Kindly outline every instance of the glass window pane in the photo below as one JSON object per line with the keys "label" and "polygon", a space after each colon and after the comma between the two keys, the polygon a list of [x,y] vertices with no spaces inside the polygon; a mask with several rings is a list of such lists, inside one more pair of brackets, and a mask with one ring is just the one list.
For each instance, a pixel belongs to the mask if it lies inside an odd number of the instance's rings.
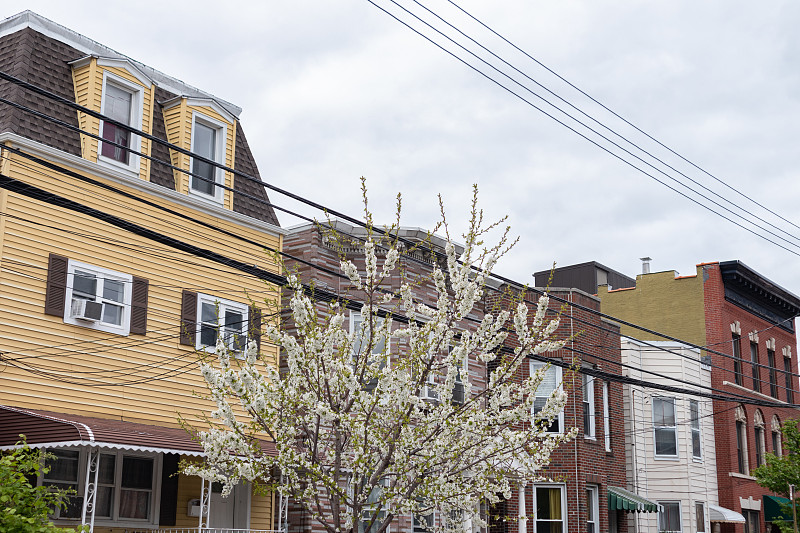
{"label": "glass window pane", "polygon": [[242,331],[244,324],[244,318],[242,313],[237,311],[226,310],[225,315],[225,325],[226,329],[233,331]]}
{"label": "glass window pane", "polygon": [[692,441],[693,457],[700,458],[701,456],[700,433],[696,430],[692,430]]}
{"label": "glass window pane", "polygon": [[120,490],[120,503],[119,514],[120,518],[148,519],[149,515],[149,511],[150,491],[144,491],[124,490]]}
{"label": "glass window pane", "polygon": [[102,321],[109,324],[120,325],[122,324],[123,307],[107,303],[103,303],[103,308]]}
{"label": "glass window pane", "polygon": [[103,298],[117,302],[124,303],[124,282],[116,280],[105,279],[103,285]]}
{"label": "glass window pane", "polygon": [[100,456],[98,476],[98,482],[102,484],[115,484],[115,469],[116,457],[113,455],[103,454]]}
{"label": "glass window pane", "polygon": [[[193,146],[193,151],[197,154],[208,159],[215,160],[216,150],[216,138],[217,132],[215,129],[200,123],[195,123]],[[193,158],[192,173],[207,179],[201,179],[196,177],[192,177],[192,187],[193,189],[206,194],[213,195],[215,191],[214,178],[215,180],[216,170],[214,166],[208,163]]]}
{"label": "glass window pane", "polygon": [[48,473],[43,476],[45,480],[69,481],[77,483],[78,477],[78,470],[79,452],[68,450],[49,450],[47,451],[55,456],[55,458],[48,459],[46,465],[49,469]]}
{"label": "glass window pane", "polygon": [[671,428],[656,428],[655,433],[656,455],[677,455],[675,434],[675,430]]}
{"label": "glass window pane", "polygon": [[205,323],[212,323],[216,324],[218,316],[217,313],[217,309],[215,305],[210,303],[203,302],[201,306],[201,321]]}
{"label": "glass window pane", "polygon": [[215,346],[217,341],[217,328],[203,324],[201,325],[200,338],[200,344],[204,346]]}
{"label": "glass window pane", "polygon": [[106,84],[106,90],[105,97],[104,114],[112,119],[130,126],[130,122],[132,103],[132,94],[112,84]]}
{"label": "glass window pane", "polygon": [[89,297],[89,298],[94,299],[97,294],[97,280],[95,275],[87,272],[75,271],[73,278],[73,293],[77,293],[76,295]]}
{"label": "glass window pane", "polygon": [[123,457],[121,486],[125,488],[148,489],[152,489],[153,471],[153,460],[148,458],[130,457]]}
{"label": "glass window pane", "polygon": [[537,519],[538,518],[544,520],[561,520],[561,492],[560,488],[554,487],[536,487]]}
{"label": "glass window pane", "polygon": [[113,495],[114,487],[106,486],[100,486],[97,488],[96,515],[102,517],[111,517],[112,515]]}

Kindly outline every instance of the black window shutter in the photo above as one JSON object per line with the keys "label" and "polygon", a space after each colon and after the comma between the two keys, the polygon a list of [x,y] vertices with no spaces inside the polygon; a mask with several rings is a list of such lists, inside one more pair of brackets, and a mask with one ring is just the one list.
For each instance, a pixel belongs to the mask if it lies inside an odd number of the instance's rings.
{"label": "black window shutter", "polygon": [[145,335],[147,327],[147,312],[148,302],[149,280],[138,277],[133,277],[130,330],[131,334]]}
{"label": "black window shutter", "polygon": [[262,330],[262,312],[257,306],[250,306],[249,313],[249,338],[256,341],[258,353],[260,354]]}
{"label": "black window shutter", "polygon": [[45,314],[63,317],[65,312],[65,302],[67,282],[68,258],[51,253],[49,256],[47,282],[45,300]]}
{"label": "black window shutter", "polygon": [[176,518],[178,498],[178,482],[179,454],[165,453],[163,456],[160,504],[159,521],[159,526],[175,527],[176,523]]}
{"label": "black window shutter", "polygon": [[195,346],[197,310],[197,293],[192,291],[184,290],[182,294],[180,333],[180,344]]}

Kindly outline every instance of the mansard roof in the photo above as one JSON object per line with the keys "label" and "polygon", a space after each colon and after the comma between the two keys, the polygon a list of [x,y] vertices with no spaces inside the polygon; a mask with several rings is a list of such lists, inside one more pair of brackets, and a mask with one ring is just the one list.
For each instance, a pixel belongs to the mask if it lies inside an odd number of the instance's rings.
{"label": "mansard roof", "polygon": [[[30,11],[26,11],[0,21],[0,71],[52,92],[64,98],[75,101],[71,63],[90,56],[108,58],[130,64],[154,83],[156,104],[153,111],[153,135],[166,141],[167,137],[161,103],[180,96],[213,101],[234,117],[240,116],[241,108],[160,72]],[[80,135],[66,127],[34,116],[23,110],[0,104],[0,132],[11,132],[76,156],[81,156]],[[238,175],[234,179],[233,211],[279,226],[279,222],[271,205],[264,186]],[[0,96],[50,116],[78,128],[78,116],[74,110],[26,90],[8,81],[0,80]],[[236,120],[236,138],[234,169],[260,179],[260,175],[240,122]],[[151,168],[151,182],[174,190],[175,186],[172,170],[154,163]],[[154,142],[151,156],[166,161],[170,160],[169,148]]]}

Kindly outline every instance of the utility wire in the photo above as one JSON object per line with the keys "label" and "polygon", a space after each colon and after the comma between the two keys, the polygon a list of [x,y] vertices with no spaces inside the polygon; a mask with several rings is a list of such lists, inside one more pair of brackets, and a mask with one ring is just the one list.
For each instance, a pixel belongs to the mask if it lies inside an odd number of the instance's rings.
{"label": "utility wire", "polygon": [[657,139],[592,96],[578,87],[568,80],[499,33],[452,0],[447,1],[487,30],[546,70],[590,100],[665,149],[682,160],[749,201],[799,230],[800,226],[784,217],[747,195],[741,192],[727,183],[696,164]]}
{"label": "utility wire", "polygon": [[722,213],[717,211],[698,200],[679,190],[623,157],[545,110],[509,87],[457,55],[398,17],[371,0],[366,0],[371,4],[399,22],[432,44],[490,81],[556,122],[622,162],[683,197],[740,228],[800,258],[800,252],[791,249],[743,225]]}

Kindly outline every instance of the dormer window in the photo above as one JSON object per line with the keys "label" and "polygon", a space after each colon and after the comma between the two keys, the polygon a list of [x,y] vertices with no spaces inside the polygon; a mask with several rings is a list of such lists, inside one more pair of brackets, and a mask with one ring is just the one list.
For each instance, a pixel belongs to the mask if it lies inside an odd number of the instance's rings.
{"label": "dormer window", "polygon": [[[226,125],[204,116],[195,113],[193,122],[192,135],[192,152],[197,155],[219,163],[224,162],[224,143],[227,136],[227,129]],[[192,174],[190,182],[190,193],[222,203],[224,190],[218,186],[224,179],[224,173],[220,168],[199,159],[192,158],[191,168]]]}
{"label": "dormer window", "polygon": [[[104,74],[101,110],[102,114],[118,122],[136,128],[140,128],[142,124],[142,87],[106,71]],[[140,151],[141,145],[141,138],[120,127],[105,121],[101,121],[100,126],[101,137],[105,140],[100,142],[98,158],[100,162],[137,173],[139,172],[139,157],[124,148]]]}
{"label": "dormer window", "polygon": [[[106,88],[105,99],[105,116],[130,126],[133,95],[129,92],[109,83]],[[129,148],[130,132],[111,123],[103,122],[102,138]],[[101,155],[127,165],[129,161],[129,152],[121,147],[106,143],[102,144]]]}

